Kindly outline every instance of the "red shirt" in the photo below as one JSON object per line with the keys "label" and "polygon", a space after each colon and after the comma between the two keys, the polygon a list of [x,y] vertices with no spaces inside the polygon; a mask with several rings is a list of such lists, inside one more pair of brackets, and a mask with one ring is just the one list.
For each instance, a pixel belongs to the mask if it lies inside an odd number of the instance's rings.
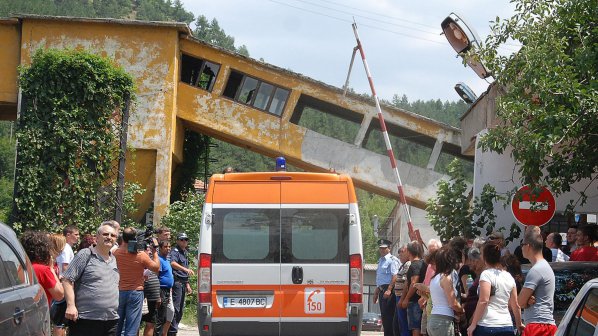
{"label": "red shirt", "polygon": [[575,250],[571,255],[571,257],[569,261],[598,261],[598,248],[591,246],[583,246],[585,247],[580,247]]}
{"label": "red shirt", "polygon": [[52,298],[51,294],[49,293],[49,289],[55,287],[57,281],[49,266],[37,263],[33,263],[32,265],[37,278],[39,282],[43,288],[46,294],[49,304],[51,304]]}

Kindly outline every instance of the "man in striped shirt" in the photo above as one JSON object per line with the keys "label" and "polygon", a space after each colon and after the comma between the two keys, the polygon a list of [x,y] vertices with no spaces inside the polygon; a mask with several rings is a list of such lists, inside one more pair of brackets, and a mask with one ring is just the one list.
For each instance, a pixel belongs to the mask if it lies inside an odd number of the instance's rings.
{"label": "man in striped shirt", "polygon": [[67,305],[65,317],[71,321],[68,335],[75,336],[115,336],[119,316],[117,312],[119,295],[118,287],[119,275],[115,258],[110,251],[117,238],[117,232],[110,224],[102,223],[97,232],[97,245],[80,251],[75,257],[64,274],[63,281]]}

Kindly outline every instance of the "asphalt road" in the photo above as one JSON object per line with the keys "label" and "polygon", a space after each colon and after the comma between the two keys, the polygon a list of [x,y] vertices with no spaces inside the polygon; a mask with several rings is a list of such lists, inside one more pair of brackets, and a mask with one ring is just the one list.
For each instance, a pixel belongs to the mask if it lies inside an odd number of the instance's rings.
{"label": "asphalt road", "polygon": [[[185,326],[185,325],[181,328],[179,328],[179,332],[178,332],[177,336],[198,336],[199,332],[197,326]],[[383,334],[384,333],[380,332],[362,331],[361,335],[364,336],[382,336]]]}

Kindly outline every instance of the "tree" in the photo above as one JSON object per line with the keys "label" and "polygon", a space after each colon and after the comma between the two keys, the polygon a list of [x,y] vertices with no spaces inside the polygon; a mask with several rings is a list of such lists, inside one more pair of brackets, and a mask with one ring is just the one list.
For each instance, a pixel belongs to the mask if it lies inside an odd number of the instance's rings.
{"label": "tree", "polygon": [[456,236],[464,236],[469,238],[473,236],[472,227],[472,219],[469,207],[469,201],[467,196],[468,188],[461,163],[457,160],[453,160],[448,167],[448,173],[451,181],[441,180],[438,184],[437,196],[429,200],[426,209],[427,213],[427,217],[430,222],[432,227],[442,241],[447,241]]}
{"label": "tree", "polygon": [[54,231],[74,223],[84,232],[91,232],[100,221],[105,219],[107,210],[102,202],[111,189],[111,172],[119,154],[118,127],[119,123],[114,121],[115,115],[119,117],[127,97],[134,98],[134,86],[132,77],[108,59],[80,50],[40,50],[32,58],[31,65],[21,68],[19,79],[23,97],[22,109],[17,130],[18,156],[16,179],[15,217],[12,224],[17,231],[23,228]]}
{"label": "tree", "polygon": [[[521,184],[547,185],[557,194],[569,191],[572,183],[585,179],[594,180],[598,178],[598,104],[598,26],[595,21],[598,16],[598,4],[596,0],[515,0],[516,13],[510,19],[502,20],[497,18],[493,25],[493,34],[487,38],[485,47],[481,49],[481,56],[496,79],[502,94],[497,100],[497,115],[501,123],[481,139],[481,148],[502,154],[505,150],[512,149],[512,157],[519,168],[522,177]],[[508,56],[500,55],[497,50],[510,39],[520,42],[522,46],[518,53]],[[585,202],[586,197],[583,192],[578,201]]]}
{"label": "tree", "polygon": [[[395,200],[363,191],[358,189],[357,192],[361,223],[361,230],[362,234],[364,258],[366,263],[376,263],[379,257],[377,239],[374,234],[372,219],[376,214],[381,220],[381,225],[386,220],[391,213],[396,202]],[[390,237],[394,239],[396,237]]]}
{"label": "tree", "polygon": [[189,237],[189,247],[194,248],[198,246],[201,220],[202,213],[202,209],[205,199],[204,195],[196,194],[195,192],[191,192],[183,195],[181,200],[176,201],[169,206],[167,214],[161,219],[161,224],[169,228],[172,232],[174,236],[180,232],[185,232]]}
{"label": "tree", "polygon": [[12,122],[0,121],[0,222],[6,222],[12,206],[13,192],[13,184],[15,152],[15,137],[13,133],[13,126]]}
{"label": "tree", "polygon": [[[447,241],[454,237],[461,236],[468,238],[473,238],[480,235],[485,228],[485,235],[489,235],[494,230],[496,225],[494,211],[494,203],[507,199],[497,194],[495,188],[488,184],[485,185],[479,198],[475,198],[472,206],[467,195],[468,189],[462,164],[458,159],[454,159],[448,166],[449,181],[443,180],[439,181],[436,197],[430,199],[426,207],[427,217],[436,233],[442,241]],[[521,231],[519,226],[513,223],[506,241],[512,241],[519,237]],[[504,231],[503,227],[497,231]]]}
{"label": "tree", "polygon": [[215,18],[210,21],[204,16],[200,15],[196,21],[196,28],[194,32],[194,36],[205,42],[225,49],[231,51],[236,52],[245,56],[249,56],[249,52],[246,46],[242,45],[238,48],[235,47],[235,38],[226,34],[224,30],[220,27],[218,22]]}

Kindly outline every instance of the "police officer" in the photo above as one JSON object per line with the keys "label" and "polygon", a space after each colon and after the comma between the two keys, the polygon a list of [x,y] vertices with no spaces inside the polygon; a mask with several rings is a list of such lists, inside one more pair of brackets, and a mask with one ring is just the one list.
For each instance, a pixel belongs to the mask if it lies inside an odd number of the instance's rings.
{"label": "police officer", "polygon": [[174,279],[174,284],[172,288],[172,300],[174,304],[175,315],[167,335],[175,335],[178,331],[178,326],[181,320],[183,314],[185,303],[185,295],[193,293],[189,283],[189,276],[193,276],[194,272],[189,267],[188,251],[187,249],[189,237],[184,232],[177,235],[177,246],[173,248],[170,254],[171,267],[172,267]]}
{"label": "police officer", "polygon": [[391,240],[383,239],[378,240],[380,257],[378,264],[376,275],[376,287],[373,300],[374,304],[379,302],[382,321],[385,336],[393,336],[393,320],[395,313],[395,304],[396,298],[394,292],[394,286],[397,277],[399,265],[399,260],[390,253]]}

